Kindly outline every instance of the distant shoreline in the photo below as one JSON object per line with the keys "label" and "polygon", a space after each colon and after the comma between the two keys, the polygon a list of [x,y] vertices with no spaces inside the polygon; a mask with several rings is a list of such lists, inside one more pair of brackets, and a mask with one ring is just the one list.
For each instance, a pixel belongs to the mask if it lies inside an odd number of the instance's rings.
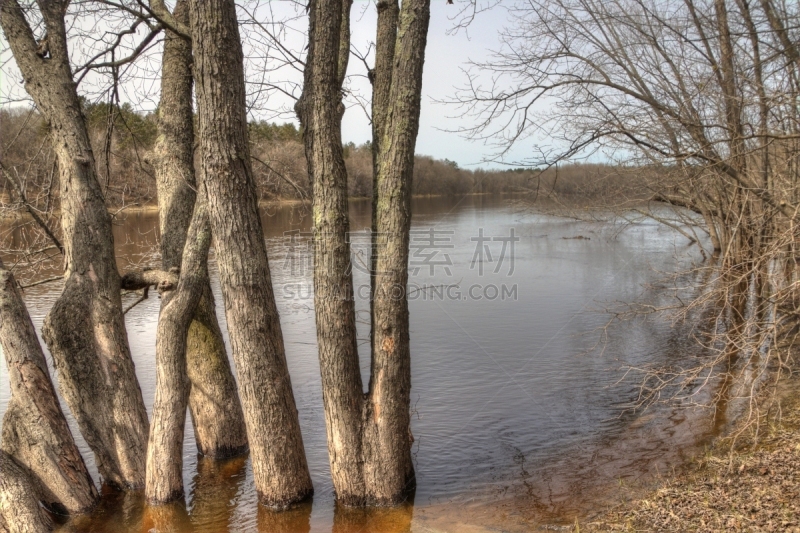
{"label": "distant shoreline", "polygon": [[[158,212],[158,204],[150,202],[142,204],[136,203],[121,207],[117,206],[111,206],[108,210],[110,215],[114,216],[125,213],[131,213],[136,214]],[[259,201],[259,207],[289,206],[294,205],[311,204],[311,199],[287,198],[274,198],[272,199]],[[0,221],[27,219],[31,216],[23,209],[10,213],[0,213]],[[497,193],[485,192],[475,192],[459,195],[464,197],[473,196],[512,195],[522,193],[506,192]],[[440,198],[450,196],[446,194],[416,194],[411,196],[414,199],[427,198]],[[370,201],[371,197],[359,196],[351,196],[347,200],[359,202]],[[54,215],[58,215],[58,211],[54,211]]]}

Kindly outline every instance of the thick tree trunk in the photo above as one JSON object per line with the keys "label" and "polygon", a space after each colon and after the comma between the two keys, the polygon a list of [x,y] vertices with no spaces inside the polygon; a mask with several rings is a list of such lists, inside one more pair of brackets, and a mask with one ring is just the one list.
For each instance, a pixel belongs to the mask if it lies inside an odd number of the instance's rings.
{"label": "thick tree trunk", "polygon": [[349,1],[313,0],[310,5],[309,51],[306,66],[304,92],[296,107],[303,126],[305,147],[314,198],[315,250],[315,312],[331,470],[338,502],[344,505],[395,505],[405,500],[414,486],[414,471],[411,459],[410,404],[410,357],[406,289],[410,218],[411,179],[420,108],[422,70],[430,7],[428,0],[406,0],[399,11],[396,2],[379,2],[376,68],[369,76],[374,85],[373,114],[375,182],[373,207],[372,298],[372,363],[369,393],[363,394],[358,357],[348,232],[347,179],[341,144],[341,85],[347,63],[340,56],[349,32]]}
{"label": "thick tree trunk", "polygon": [[46,533],[53,530],[52,522],[39,504],[39,496],[36,485],[29,473],[8,454],[0,449],[0,531],[11,533]]}
{"label": "thick tree trunk", "polygon": [[411,386],[408,303],[406,291],[411,213],[411,187],[416,139],[418,131],[424,57],[430,13],[430,0],[404,0],[399,14],[388,107],[379,139],[374,190],[376,196],[373,232],[377,237],[377,253],[373,275],[371,379],[364,414],[364,471],[370,500],[379,504],[398,504],[414,486],[414,472],[411,454],[413,439],[410,428],[410,390]]}
{"label": "thick tree trunk", "polygon": [[268,506],[282,508],[309,497],[313,491],[306,461],[298,417],[287,366],[279,318],[273,292],[263,232],[258,211],[257,198],[250,161],[246,115],[242,49],[238,29],[235,4],[232,0],[210,0],[191,3],[191,31],[193,39],[200,147],[202,156],[203,183],[207,191],[210,217],[219,268],[232,352],[236,364],[256,487],[262,502]]}
{"label": "thick tree trunk", "polygon": [[[192,104],[192,88],[193,84],[191,43],[167,29],[162,62],[161,97],[159,108],[159,134],[155,147],[155,174],[158,193],[162,267],[164,271],[180,268],[184,246],[196,199],[194,163],[194,130]],[[206,278],[202,288],[202,296],[194,312],[187,343],[186,362],[190,384],[189,402],[198,450],[202,454],[220,458],[241,454],[248,449],[243,413],[217,319],[210,281]],[[189,6],[186,0],[176,2],[173,18],[186,27],[189,23]]]}
{"label": "thick tree trunk", "polygon": [[206,279],[202,287],[203,292],[196,308],[188,333],[186,357],[187,371],[190,384],[189,406],[199,453],[214,458],[223,459],[243,454],[249,451],[244,417],[235,380],[233,376],[216,313],[215,302],[206,270]]}
{"label": "thick tree trunk", "polygon": [[25,79],[26,89],[50,124],[60,174],[63,241],[65,252],[65,288],[46,319],[43,334],[52,354],[58,371],[62,395],[73,412],[83,435],[95,454],[98,468],[104,480],[120,487],[136,489],[144,486],[145,454],[149,424],[129,349],[122,311],[120,292],[120,279],[116,266],[110,220],[96,175],[95,163],[69,63],[64,18],[66,1],[38,1],[47,34],[48,52],[40,56],[37,52],[37,43],[16,0],[2,2],[2,27],[17,63]]}
{"label": "thick tree trunk", "polygon": [[0,341],[8,368],[12,395],[3,419],[1,448],[27,468],[40,484],[45,505],[57,512],[79,513],[90,510],[98,501],[98,494],[67,424],[50,377],[43,351],[13,276],[0,260]]}
{"label": "thick tree trunk", "polygon": [[[309,46],[306,64],[303,94],[295,107],[302,125],[309,176],[313,192],[314,252],[314,305],[330,464],[337,500],[346,505],[363,505],[366,500],[361,448],[361,427],[363,392],[358,355],[354,301],[350,259],[347,178],[341,139],[341,118],[344,110],[341,87],[347,63],[343,48],[349,55],[349,24],[350,0],[312,0],[310,7]],[[341,46],[342,37],[347,39],[346,46]]]}

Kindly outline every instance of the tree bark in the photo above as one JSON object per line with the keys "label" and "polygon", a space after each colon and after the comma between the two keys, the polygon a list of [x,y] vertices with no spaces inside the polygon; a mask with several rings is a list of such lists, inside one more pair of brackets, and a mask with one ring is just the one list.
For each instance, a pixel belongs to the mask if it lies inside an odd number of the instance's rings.
{"label": "tree bark", "polygon": [[166,503],[183,497],[183,447],[186,411],[189,398],[189,385],[186,362],[188,332],[193,318],[192,310],[196,308],[204,293],[203,289],[208,282],[207,256],[211,238],[205,202],[202,196],[195,206],[195,212],[184,249],[183,260],[184,269],[181,273],[176,290],[164,292],[157,329],[156,354],[157,384],[147,458],[146,497],[150,504]]}
{"label": "tree bark", "polygon": [[46,533],[53,530],[53,524],[39,504],[39,496],[35,484],[28,473],[8,454],[0,449],[0,531],[11,533]]}
{"label": "tree bark", "polygon": [[377,167],[374,187],[375,207],[373,231],[377,253],[373,275],[371,378],[364,413],[364,473],[370,501],[379,504],[397,504],[403,501],[415,483],[411,451],[413,440],[410,427],[410,391],[411,387],[408,304],[406,291],[411,215],[411,192],[415,147],[419,124],[423,64],[430,14],[430,0],[404,0],[399,13],[388,106],[378,142]]}
{"label": "tree bark", "polygon": [[43,351],[13,276],[0,260],[0,341],[8,368],[12,395],[3,419],[1,449],[30,471],[41,486],[45,505],[55,512],[80,513],[90,510],[98,500],[98,494],[67,424],[50,377]]}
{"label": "tree bark", "polygon": [[7,0],[2,3],[0,22],[15,59],[24,77],[26,89],[50,124],[60,175],[62,224],[66,283],[62,293],[45,320],[43,335],[53,356],[58,371],[62,395],[73,412],[83,435],[95,454],[99,471],[105,481],[123,488],[138,489],[144,486],[145,454],[149,425],[129,348],[121,306],[120,279],[116,266],[110,220],[97,178],[94,158],[69,63],[64,16],[67,2],[54,0],[38,2],[46,31],[48,54],[38,55],[37,43],[17,0]]}
{"label": "tree bark", "polygon": [[[179,269],[196,198],[196,184],[194,168],[194,134],[192,94],[193,81],[191,42],[167,29],[162,62],[161,95],[159,110],[159,134],[155,147],[155,174],[158,193],[162,267],[165,271]],[[202,285],[202,295],[195,309],[187,343],[186,364],[190,382],[189,407],[193,422],[198,450],[201,454],[219,458],[229,457],[246,452],[248,447],[243,414],[215,310],[215,304],[208,277]],[[185,27],[189,25],[189,6],[186,0],[176,2],[173,18]]]}
{"label": "tree bark", "polygon": [[374,85],[373,116],[375,181],[373,207],[372,296],[372,363],[369,393],[364,394],[359,367],[348,231],[347,177],[341,141],[342,85],[347,61],[342,61],[341,51],[350,47],[341,41],[348,38],[350,2],[340,0],[312,0],[310,7],[309,51],[306,63],[304,91],[296,107],[303,126],[305,148],[313,194],[315,253],[315,313],[331,471],[338,502],[345,506],[396,505],[404,501],[414,487],[414,471],[411,459],[410,404],[410,359],[406,289],[410,219],[411,176],[420,109],[422,70],[430,7],[428,0],[407,0],[398,12],[397,2],[379,2],[376,69],[369,74]]}
{"label": "tree bark", "polygon": [[[330,465],[337,499],[345,505],[363,505],[366,500],[366,490],[362,468],[361,435],[363,392],[358,353],[350,253],[347,187],[347,173],[344,161],[341,137],[341,120],[344,109],[341,90],[347,63],[342,57],[341,49],[349,51],[349,26],[350,0],[312,0],[310,6],[309,46],[305,72],[303,93],[295,108],[302,125],[309,176],[313,194],[314,246],[314,305]],[[347,38],[346,46],[341,43],[342,38]]]}
{"label": "tree bark", "polygon": [[194,53],[200,148],[202,156],[203,184],[207,192],[211,225],[220,273],[220,278],[233,357],[237,367],[240,392],[251,452],[255,484],[262,503],[275,508],[287,507],[310,496],[313,492],[286,360],[279,318],[274,296],[250,159],[246,113],[242,49],[238,29],[235,4],[232,0],[210,0],[191,3],[191,28]]}

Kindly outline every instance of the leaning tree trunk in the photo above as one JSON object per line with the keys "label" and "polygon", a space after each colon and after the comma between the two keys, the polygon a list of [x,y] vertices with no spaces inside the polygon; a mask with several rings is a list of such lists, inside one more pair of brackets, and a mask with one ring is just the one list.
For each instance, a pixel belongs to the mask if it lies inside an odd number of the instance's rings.
{"label": "leaning tree trunk", "polygon": [[25,79],[25,87],[49,123],[59,168],[61,212],[65,261],[65,287],[46,319],[43,334],[53,356],[59,375],[61,393],[73,412],[83,435],[95,454],[99,471],[105,481],[123,488],[137,489],[144,486],[145,454],[149,425],[129,348],[121,306],[120,279],[116,266],[110,220],[97,178],[94,158],[69,63],[64,15],[68,2],[39,0],[38,4],[44,21],[46,36],[38,46],[17,0],[4,0],[0,9],[2,27],[16,61]]}
{"label": "leaning tree trunk", "polygon": [[206,189],[231,346],[239,377],[239,390],[246,422],[256,488],[263,503],[280,509],[309,497],[313,492],[286,360],[279,318],[273,292],[265,242],[257,205],[257,195],[251,167],[246,116],[243,57],[237,22],[235,3],[231,0],[209,0],[191,3],[191,28],[198,109],[199,143],[202,156],[203,185]]}
{"label": "leaning tree trunk", "polygon": [[0,531],[11,533],[45,533],[53,530],[52,522],[39,504],[39,496],[37,488],[29,473],[8,454],[0,449]]}
{"label": "leaning tree trunk", "polygon": [[341,143],[341,91],[349,45],[349,0],[312,0],[310,7],[309,51],[306,64],[304,91],[296,107],[302,126],[312,188],[315,232],[315,312],[331,470],[338,501],[345,505],[395,505],[406,499],[415,482],[411,458],[410,405],[410,357],[406,290],[410,218],[410,197],[414,152],[419,119],[422,71],[430,7],[429,0],[406,0],[400,11],[395,1],[378,3],[378,32],[375,70],[369,74],[373,84],[373,141],[375,173],[371,286],[372,290],[372,363],[369,393],[363,394],[358,357],[348,231],[347,178]]}
{"label": "leaning tree trunk", "polygon": [[[158,195],[162,266],[164,272],[180,268],[184,246],[195,203],[194,142],[192,98],[192,63],[191,42],[167,29],[162,62],[161,95],[158,126],[159,134],[155,147],[155,173]],[[202,454],[220,458],[241,454],[247,450],[247,440],[243,414],[215,310],[215,304],[208,277],[201,285],[202,297],[195,308],[187,342],[186,363],[190,382],[189,407],[193,422],[198,451]],[[181,0],[176,3],[173,16],[180,23],[188,27],[189,11],[188,0]]]}
{"label": "leaning tree trunk", "polygon": [[175,291],[163,291],[161,310],[158,323],[156,348],[157,384],[147,458],[146,495],[148,502],[156,504],[168,502],[183,497],[183,449],[185,416],[189,395],[189,383],[186,371],[187,339],[193,316],[192,310],[196,308],[204,294],[204,287],[208,284],[207,258],[211,237],[205,202],[202,196],[195,206],[195,213],[189,230],[182,261],[183,268]]}
{"label": "leaning tree trunk", "polygon": [[40,343],[13,276],[0,259],[0,341],[9,372],[12,396],[3,419],[1,448],[29,470],[41,486],[45,505],[55,512],[79,513],[87,511],[95,505],[99,496],[69,429],[54,389]]}

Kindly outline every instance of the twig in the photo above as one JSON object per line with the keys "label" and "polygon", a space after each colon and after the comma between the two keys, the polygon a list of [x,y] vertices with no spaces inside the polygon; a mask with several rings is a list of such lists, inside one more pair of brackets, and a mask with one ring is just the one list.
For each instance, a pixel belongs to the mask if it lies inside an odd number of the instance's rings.
{"label": "twig", "polygon": [[64,280],[63,276],[55,276],[50,278],[49,278],[32,283],[25,285],[19,285],[19,288],[24,290],[25,289],[36,286],[48,283],[55,281]]}
{"label": "twig", "polygon": [[149,286],[148,286],[143,289],[143,291],[142,296],[134,302],[123,311],[123,315],[126,314],[137,305],[148,298],[149,294]]}

